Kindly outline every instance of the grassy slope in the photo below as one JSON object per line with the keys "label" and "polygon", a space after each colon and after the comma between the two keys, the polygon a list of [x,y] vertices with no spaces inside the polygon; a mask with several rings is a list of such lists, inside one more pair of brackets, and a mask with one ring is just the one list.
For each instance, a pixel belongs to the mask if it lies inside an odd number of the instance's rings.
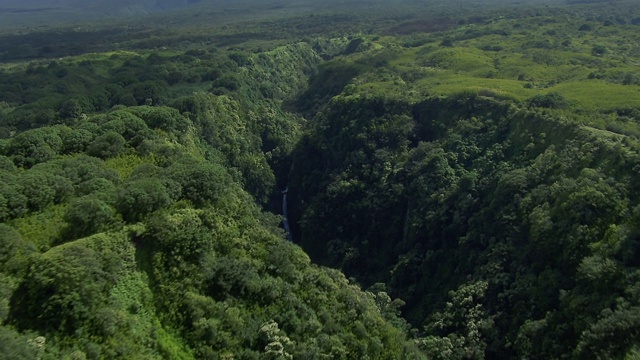
{"label": "grassy slope", "polygon": [[[486,25],[463,26],[442,36],[433,36],[428,44],[400,51],[396,58],[388,64],[401,77],[412,83],[408,88],[435,95],[446,95],[469,91],[477,92],[485,90],[519,101],[523,101],[535,95],[556,92],[561,94],[577,109],[605,111],[640,105],[639,88],[622,84],[620,80],[626,75],[636,76],[640,75],[637,65],[639,59],[633,44],[638,44],[637,27],[633,25],[615,26],[610,29],[598,24],[591,32],[580,32],[581,21],[558,23],[556,19],[549,17],[550,24],[537,25],[528,23],[522,24],[520,19],[501,19]],[[600,45],[608,49],[601,55],[592,53],[594,45]],[[443,38],[454,39],[451,48],[440,44]],[[604,79],[593,78],[593,73],[603,72]],[[508,33],[503,35],[490,34],[499,29]],[[531,44],[531,39],[542,39],[537,43]],[[464,39],[475,33],[474,39]]]}

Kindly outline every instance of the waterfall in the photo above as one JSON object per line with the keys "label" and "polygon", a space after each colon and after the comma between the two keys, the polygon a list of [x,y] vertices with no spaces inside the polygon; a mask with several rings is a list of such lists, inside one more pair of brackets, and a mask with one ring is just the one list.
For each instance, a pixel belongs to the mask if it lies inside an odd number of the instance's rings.
{"label": "waterfall", "polygon": [[292,241],[294,241],[293,240],[290,229],[288,219],[287,200],[288,186],[283,192],[282,190],[283,198],[282,207],[283,219],[282,223],[284,228],[287,240]]}

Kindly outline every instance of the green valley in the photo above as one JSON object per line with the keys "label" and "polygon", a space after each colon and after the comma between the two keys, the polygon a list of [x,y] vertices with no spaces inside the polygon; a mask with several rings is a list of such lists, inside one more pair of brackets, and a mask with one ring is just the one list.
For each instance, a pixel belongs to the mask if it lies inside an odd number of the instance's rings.
{"label": "green valley", "polygon": [[[635,1],[488,3],[391,1],[233,3],[202,0],[174,3],[122,2],[123,12],[106,13],[97,1],[90,10],[71,6],[34,12],[0,31],[0,306],[0,358],[23,359],[635,359],[640,355],[640,8]],[[36,27],[30,16],[51,19],[66,9],[59,24]],[[283,228],[283,204],[288,208],[289,235]],[[74,20],[75,12],[88,14],[86,21]]]}

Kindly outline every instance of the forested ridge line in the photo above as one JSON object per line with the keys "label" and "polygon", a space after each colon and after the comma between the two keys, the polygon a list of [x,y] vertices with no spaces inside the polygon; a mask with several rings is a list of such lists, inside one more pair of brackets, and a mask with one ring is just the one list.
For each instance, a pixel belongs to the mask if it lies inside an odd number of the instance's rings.
{"label": "forested ridge line", "polygon": [[419,358],[419,352],[407,335],[407,323],[398,317],[397,306],[381,287],[365,292],[337,271],[315,266],[299,247],[285,240],[279,217],[260,209],[278,194],[275,171],[287,168],[287,156],[300,133],[303,118],[280,109],[281,102],[304,87],[304,79],[319,62],[319,53],[308,44],[295,43],[256,54],[233,51],[202,50],[92,54],[3,70],[0,154],[0,219],[2,298],[0,302],[0,352],[13,359],[143,358],[148,359],[236,358],[240,359],[307,358]]}

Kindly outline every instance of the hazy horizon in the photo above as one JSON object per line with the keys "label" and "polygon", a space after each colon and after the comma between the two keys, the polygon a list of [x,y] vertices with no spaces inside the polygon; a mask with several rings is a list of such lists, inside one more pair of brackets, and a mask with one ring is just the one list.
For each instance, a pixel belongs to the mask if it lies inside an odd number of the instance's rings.
{"label": "hazy horizon", "polygon": [[310,14],[320,11],[346,12],[358,9],[385,8],[395,11],[403,9],[426,9],[436,8],[442,5],[464,7],[471,11],[478,8],[496,6],[527,6],[539,4],[564,4],[578,2],[584,3],[597,2],[601,0],[492,0],[479,2],[463,0],[452,1],[436,0],[336,0],[319,2],[308,0],[242,0],[238,1],[222,0],[97,0],[91,1],[69,0],[30,0],[26,1],[12,0],[0,0],[0,27],[5,28],[35,27],[82,23],[114,19],[130,20],[137,17],[170,12],[185,12],[198,10],[206,15],[220,15],[217,13],[226,13],[226,17],[236,17],[238,12],[252,12],[254,16],[266,16],[280,13],[289,15],[293,13]]}

